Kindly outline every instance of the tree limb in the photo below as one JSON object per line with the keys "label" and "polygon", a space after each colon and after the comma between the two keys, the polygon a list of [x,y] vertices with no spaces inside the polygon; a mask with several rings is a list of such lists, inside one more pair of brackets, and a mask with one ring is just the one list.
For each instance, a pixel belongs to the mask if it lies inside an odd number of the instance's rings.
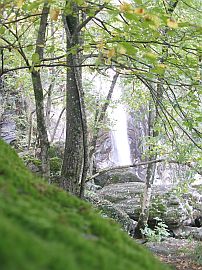
{"label": "tree limb", "polygon": [[95,174],[87,178],[87,182],[97,177],[98,176],[107,172],[122,169],[133,168],[141,166],[144,166],[150,164],[161,163],[165,162],[166,163],[176,164],[180,165],[187,166],[195,171],[199,174],[202,175],[202,171],[197,170],[194,165],[193,165],[189,162],[182,162],[175,160],[171,160],[164,158],[160,159],[145,161],[138,163],[127,165],[112,167],[106,168],[101,170]]}

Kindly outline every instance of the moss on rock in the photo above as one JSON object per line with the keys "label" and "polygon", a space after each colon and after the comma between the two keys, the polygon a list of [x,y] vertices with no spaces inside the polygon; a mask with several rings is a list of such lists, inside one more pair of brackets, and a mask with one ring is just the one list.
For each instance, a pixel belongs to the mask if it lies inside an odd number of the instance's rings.
{"label": "moss on rock", "polygon": [[143,247],[139,246],[123,232],[120,229],[113,221],[101,218],[88,204],[68,194],[54,186],[50,186],[40,179],[30,173],[25,167],[22,161],[18,158],[16,153],[7,145],[0,140],[0,233],[1,237],[0,246],[0,254],[1,270],[62,270],[66,269],[71,270],[92,270],[96,269],[103,270],[123,270],[127,269],[140,270],[165,270],[167,268],[159,262],[147,251]]}

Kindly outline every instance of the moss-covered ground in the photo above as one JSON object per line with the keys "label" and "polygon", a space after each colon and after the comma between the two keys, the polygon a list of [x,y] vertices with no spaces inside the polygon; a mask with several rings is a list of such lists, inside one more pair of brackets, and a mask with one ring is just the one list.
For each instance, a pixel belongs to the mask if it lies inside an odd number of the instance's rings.
{"label": "moss-covered ground", "polygon": [[68,194],[54,186],[50,186],[40,179],[28,172],[23,163],[9,146],[0,141],[0,270],[7,270],[105,270],[131,270],[162,270],[167,269],[164,265],[160,264],[150,253],[139,246],[131,239],[112,221],[101,218],[88,204]]}

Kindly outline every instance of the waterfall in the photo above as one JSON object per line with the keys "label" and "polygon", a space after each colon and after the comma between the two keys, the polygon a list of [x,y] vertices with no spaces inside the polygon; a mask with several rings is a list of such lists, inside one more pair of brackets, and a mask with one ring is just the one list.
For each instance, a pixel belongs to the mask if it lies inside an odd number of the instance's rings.
{"label": "waterfall", "polygon": [[[128,138],[127,129],[128,131],[127,122],[127,112],[124,104],[121,103],[122,90],[120,86],[120,82],[118,78],[115,88],[113,92],[112,100],[116,105],[116,107],[110,105],[107,110],[109,119],[111,123],[109,127],[110,131],[105,138],[106,139],[100,141],[101,143],[99,146],[96,157],[97,166],[100,168],[105,168],[110,166],[127,165],[133,164],[130,157],[130,148]],[[97,98],[101,97],[102,98],[106,97],[110,88],[112,80],[114,75],[114,71],[110,68],[107,72],[108,77],[101,75],[95,76],[95,74],[90,75],[89,78],[93,84],[94,88],[94,94],[96,92]],[[102,133],[106,135],[106,131]]]}
{"label": "waterfall", "polygon": [[112,149],[111,158],[113,163],[117,165],[127,165],[131,164],[130,149],[127,131],[127,114],[125,106],[121,103],[120,99],[122,94],[122,91],[119,85],[117,85],[114,90],[113,96],[113,100],[118,102],[116,108],[112,109],[110,116],[112,123],[111,131]]}

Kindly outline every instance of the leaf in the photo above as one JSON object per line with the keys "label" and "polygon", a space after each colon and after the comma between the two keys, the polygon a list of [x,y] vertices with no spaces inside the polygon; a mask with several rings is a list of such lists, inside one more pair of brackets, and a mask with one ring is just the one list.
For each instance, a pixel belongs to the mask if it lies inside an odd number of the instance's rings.
{"label": "leaf", "polygon": [[84,4],[84,0],[75,0],[75,3],[79,5],[83,5]]}
{"label": "leaf", "polygon": [[38,53],[34,53],[32,56],[32,59],[33,63],[38,64],[36,63],[40,63],[40,58]]}
{"label": "leaf", "polygon": [[126,50],[127,53],[131,55],[136,55],[137,54],[137,50],[132,44],[125,42],[123,43],[122,44],[122,45]]}
{"label": "leaf", "polygon": [[131,4],[127,3],[128,2],[123,2],[119,7],[121,12],[125,13],[126,11],[126,13],[129,12],[130,13],[131,12],[132,14],[132,8]]}
{"label": "leaf", "polygon": [[115,54],[115,49],[113,48],[107,51],[107,56],[110,60]]}
{"label": "leaf", "polygon": [[22,7],[25,0],[17,0],[16,3],[17,7],[20,9]]}
{"label": "leaf", "polygon": [[98,50],[102,50],[103,49],[105,45],[103,41],[99,41],[101,42],[98,42],[96,46],[98,49]]}
{"label": "leaf", "polygon": [[138,8],[134,9],[133,13],[140,15],[143,15],[145,12],[146,11],[142,8]]}
{"label": "leaf", "polygon": [[178,28],[178,23],[173,19],[167,19],[167,26],[174,29]]}
{"label": "leaf", "polygon": [[145,57],[151,59],[152,60],[156,60],[158,57],[159,56],[151,52],[148,52],[144,54]]}
{"label": "leaf", "polygon": [[202,116],[200,116],[196,118],[196,121],[201,123],[202,121]]}
{"label": "leaf", "polygon": [[122,46],[121,45],[118,49],[118,52],[121,54],[126,54],[126,49]]}
{"label": "leaf", "polygon": [[2,25],[0,28],[0,34],[4,35],[3,34],[5,33],[5,29]]}
{"label": "leaf", "polygon": [[50,16],[51,20],[57,21],[58,19],[58,15],[59,17],[60,10],[56,8],[51,8],[50,11]]}

